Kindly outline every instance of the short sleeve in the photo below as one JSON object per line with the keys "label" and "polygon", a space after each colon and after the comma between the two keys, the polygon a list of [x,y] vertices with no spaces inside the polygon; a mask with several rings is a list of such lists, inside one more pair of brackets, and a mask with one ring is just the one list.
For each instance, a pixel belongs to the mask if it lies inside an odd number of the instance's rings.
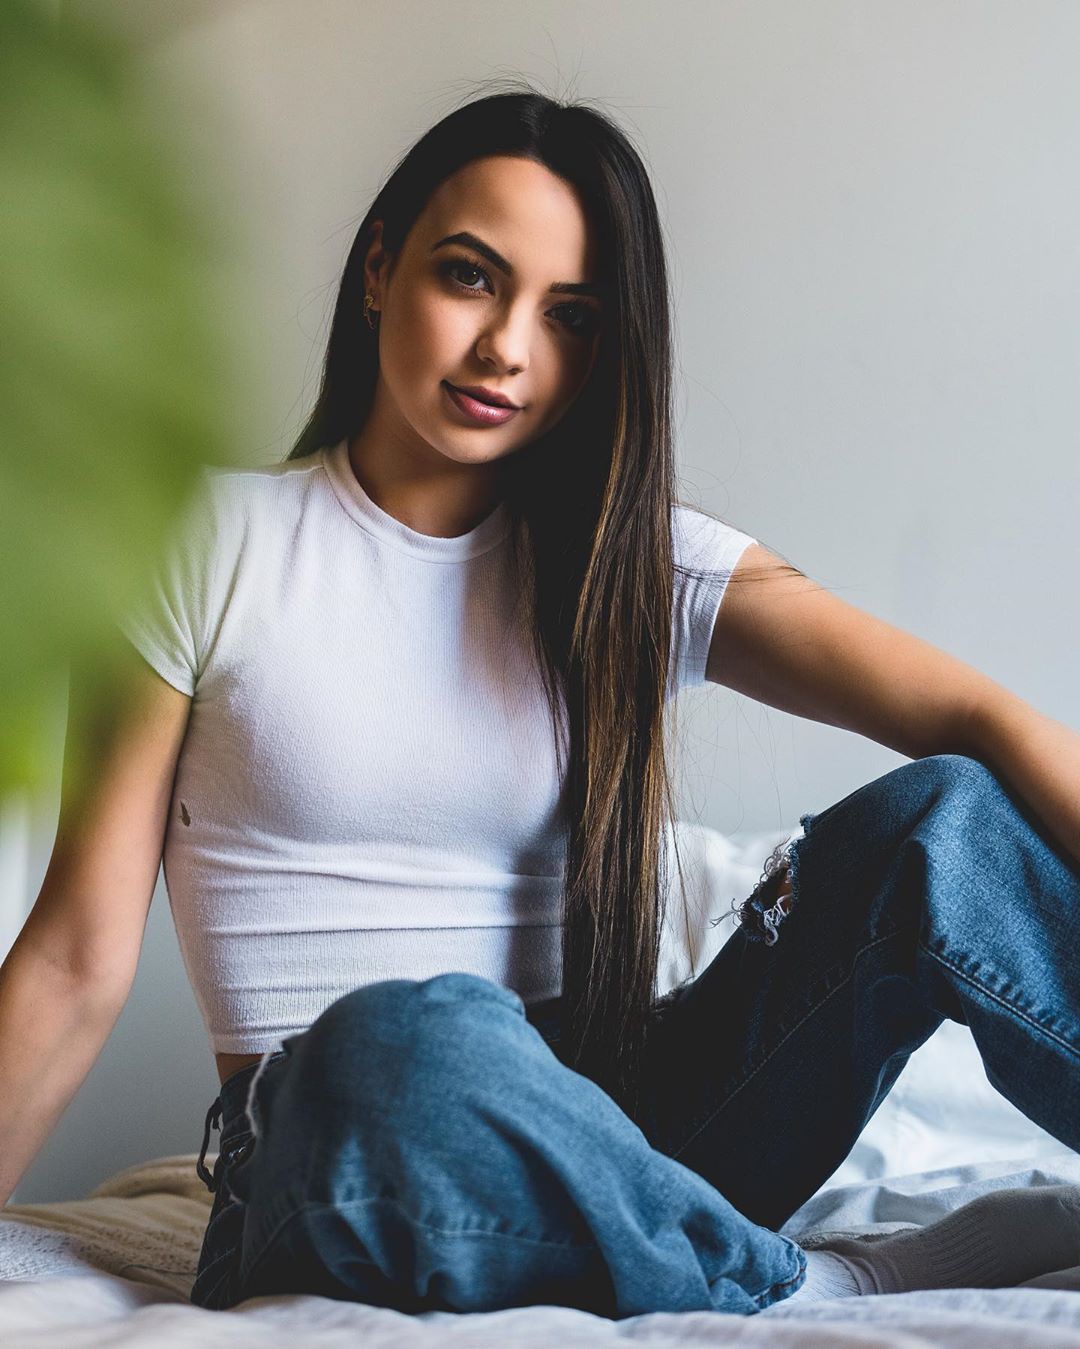
{"label": "short sleeve", "polygon": [[156,672],[181,692],[193,697],[205,665],[210,619],[215,610],[215,588],[220,546],[220,514],[215,469],[204,466],[162,549],[155,556],[155,564],[133,607],[125,610],[117,621],[118,627]]}
{"label": "short sleeve", "polygon": [[[707,662],[714,625],[729,579],[745,549],[758,539],[700,511],[676,503],[672,517],[673,554],[675,562],[672,647],[672,668],[668,696],[686,687],[699,687],[705,683]],[[678,569],[679,565],[699,570],[701,574],[687,575]]]}

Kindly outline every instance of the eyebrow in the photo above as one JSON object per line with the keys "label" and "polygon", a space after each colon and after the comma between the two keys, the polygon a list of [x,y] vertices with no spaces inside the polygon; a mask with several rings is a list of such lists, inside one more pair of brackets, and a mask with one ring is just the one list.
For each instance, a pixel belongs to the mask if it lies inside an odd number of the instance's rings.
{"label": "eyebrow", "polygon": [[[513,276],[513,269],[510,263],[492,247],[470,232],[463,231],[443,237],[432,246],[432,253],[441,247],[451,244],[462,244],[470,247],[485,257],[508,277]],[[597,283],[585,282],[580,283],[556,282],[549,287],[550,292],[590,296],[602,298],[602,289]]]}

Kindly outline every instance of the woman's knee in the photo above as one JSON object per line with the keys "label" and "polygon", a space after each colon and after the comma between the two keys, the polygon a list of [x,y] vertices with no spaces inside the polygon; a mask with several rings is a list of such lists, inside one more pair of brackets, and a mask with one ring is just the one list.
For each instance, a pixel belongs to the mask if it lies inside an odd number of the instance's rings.
{"label": "woman's knee", "polygon": [[923,757],[906,763],[859,789],[848,800],[858,803],[871,831],[885,830],[899,836],[916,831],[930,817],[936,825],[944,825],[940,835],[962,845],[977,838],[979,824],[990,821],[997,810],[1007,803],[1007,793],[993,771],[979,759],[959,753],[943,753]]}
{"label": "woman's knee", "polygon": [[[786,919],[805,904],[799,885],[803,850],[819,851],[818,874],[824,856],[831,878],[843,881],[850,868],[866,879],[891,869],[905,839],[917,834],[922,848],[936,853],[981,846],[988,830],[994,830],[1000,808],[1008,805],[1005,790],[990,768],[979,760],[963,754],[945,753],[912,760],[855,790],[823,813],[803,815],[804,834],[777,845],[765,862],[762,876],[748,898],[732,903],[739,927],[751,941],[775,944]],[[851,846],[838,849],[835,833],[837,827],[850,834]]]}
{"label": "woman's knee", "polygon": [[1001,785],[995,774],[984,762],[973,756],[957,753],[943,753],[924,757],[903,766],[902,771],[923,777],[943,794],[981,797],[1001,792]]}
{"label": "woman's knee", "polygon": [[483,1045],[512,1017],[525,1022],[524,1004],[516,993],[482,977],[463,972],[449,972],[422,980],[400,979],[381,981],[353,989],[326,1008],[304,1033],[289,1042],[293,1078],[302,1078],[323,1103],[339,1096],[351,1105],[354,1099],[368,1100],[385,1085],[391,1083],[399,1096],[412,1092],[411,1076],[419,1078],[421,1087],[430,1077],[433,1064],[453,1059],[467,1064],[482,1056]]}
{"label": "woman's knee", "polygon": [[1016,826],[1028,826],[1031,822],[1019,811],[1017,801],[989,766],[975,757],[959,754],[939,754],[914,761],[904,767],[909,781],[918,785],[922,794],[923,809],[919,813],[931,814],[934,827],[930,835],[937,850],[974,850],[981,856],[998,844],[1016,839]]}
{"label": "woman's knee", "polygon": [[308,1156],[305,1184],[312,1193],[344,1194],[357,1178],[387,1170],[401,1177],[415,1165],[421,1168],[433,1142],[454,1135],[479,1139],[491,1092],[502,1090],[518,1049],[514,1036],[527,1025],[521,1000],[510,991],[471,975],[452,973],[425,980],[387,981],[353,990],[332,1004],[290,1047],[290,1058],[270,1104],[278,1147],[284,1154]]}

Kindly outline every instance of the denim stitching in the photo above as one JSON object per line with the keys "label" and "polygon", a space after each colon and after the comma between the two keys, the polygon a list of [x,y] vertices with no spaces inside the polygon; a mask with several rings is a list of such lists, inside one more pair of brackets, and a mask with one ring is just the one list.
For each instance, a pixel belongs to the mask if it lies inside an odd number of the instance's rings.
{"label": "denim stitching", "polygon": [[379,1203],[391,1202],[398,1207],[411,1225],[441,1236],[462,1237],[496,1237],[548,1247],[586,1252],[600,1250],[595,1242],[568,1242],[479,1228],[446,1229],[416,1218],[407,1212],[396,1200],[388,1196],[373,1196],[368,1198],[340,1202],[318,1201],[305,1201],[295,1208],[275,1226],[256,1254],[241,1272],[241,1282],[247,1282],[287,1226],[305,1213],[320,1210],[338,1213]]}
{"label": "denim stitching", "polygon": [[[762,1303],[772,1295],[798,1281],[806,1272],[806,1262],[804,1256],[800,1256],[797,1249],[796,1256],[797,1268],[795,1273],[788,1278],[775,1282],[756,1295],[744,1290],[751,1299],[755,1305],[760,1308]],[[732,1281],[729,1274],[722,1274],[709,1281],[708,1286],[710,1291],[719,1283],[726,1281]]]}
{"label": "denim stitching", "polygon": [[801,1259],[797,1257],[798,1267],[795,1274],[789,1278],[775,1283],[758,1295],[751,1295],[754,1304],[760,1306],[764,1299],[800,1280],[805,1280],[807,1269],[805,1258]]}
{"label": "denim stitching", "polygon": [[701,1123],[670,1156],[675,1160],[681,1154],[771,1059],[778,1051],[800,1028],[809,1018],[817,1013],[833,996],[850,982],[854,974],[855,964],[864,953],[882,943],[904,933],[904,929],[897,929],[865,945],[856,952],[852,962],[852,967],[846,977],[808,1010],[804,1015],[740,1083],[709,1114]]}
{"label": "denim stitching", "polygon": [[[198,1270],[190,1291],[189,1300],[199,1306],[206,1308],[213,1307],[218,1294],[229,1278],[239,1250],[239,1246],[231,1246],[217,1254],[202,1268]],[[196,1294],[199,1300],[195,1302]]]}
{"label": "denim stitching", "polygon": [[928,956],[942,964],[967,983],[978,990],[986,997],[996,1002],[1008,1011],[1048,1037],[1070,1052],[1080,1057],[1080,1050],[1067,1040],[977,980],[947,957],[931,950],[920,940],[918,945]]}

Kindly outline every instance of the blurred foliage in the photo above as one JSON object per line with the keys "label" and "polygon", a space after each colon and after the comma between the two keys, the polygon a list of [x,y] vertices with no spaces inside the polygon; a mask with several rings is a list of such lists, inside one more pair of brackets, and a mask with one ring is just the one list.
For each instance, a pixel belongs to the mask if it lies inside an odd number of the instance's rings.
{"label": "blurred foliage", "polygon": [[139,92],[130,49],[118,31],[53,16],[29,0],[4,0],[0,7],[0,800],[16,789],[39,790],[55,770],[55,722],[72,664],[86,673],[89,704],[109,697],[119,636],[114,617],[134,602],[166,534],[189,500],[201,464],[236,462],[235,390],[239,357],[222,322],[221,283],[235,246],[225,218],[185,194],[179,133],[184,118],[163,111],[165,99]]}

